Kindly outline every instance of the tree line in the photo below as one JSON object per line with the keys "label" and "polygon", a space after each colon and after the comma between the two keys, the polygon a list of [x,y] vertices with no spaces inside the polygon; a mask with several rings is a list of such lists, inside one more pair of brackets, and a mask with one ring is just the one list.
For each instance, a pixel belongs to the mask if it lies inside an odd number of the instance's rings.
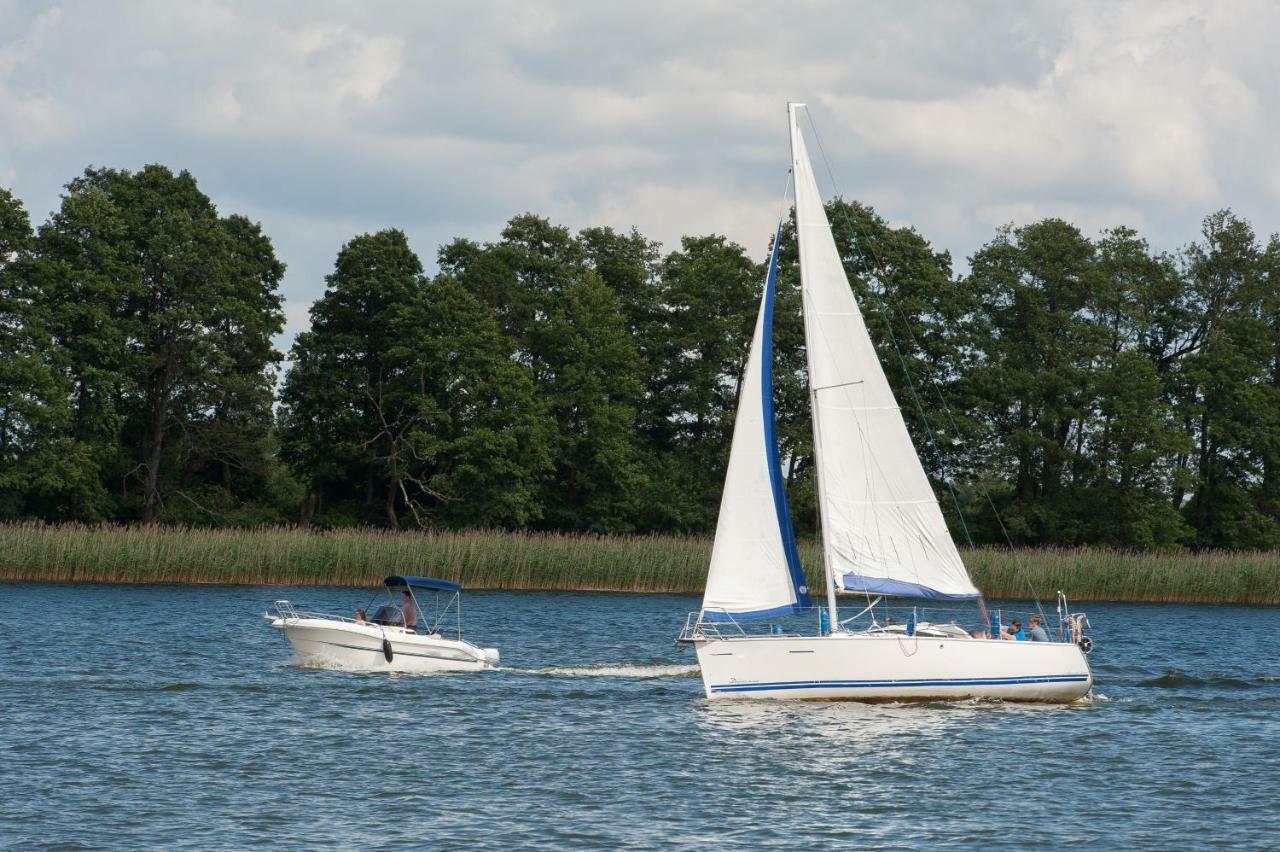
{"label": "tree line", "polygon": [[[575,233],[530,213],[514,217],[492,243],[458,239],[440,248],[432,276],[398,229],[358,235],[343,246],[287,362],[271,341],[284,328],[279,285],[285,270],[260,226],[239,215],[221,215],[190,174],[152,165],[137,172],[92,168],[68,184],[58,210],[36,229],[14,195],[0,189],[0,519],[341,526],[530,528],[614,533],[709,532],[714,527],[739,387],[765,270],[744,248],[718,236],[686,237],[669,253],[634,229],[588,228]],[[965,274],[914,229],[893,227],[866,205],[837,199],[827,206],[840,249],[888,375],[958,539],[982,543],[1280,548],[1280,237],[1265,241],[1230,210],[1209,215],[1199,236],[1178,252],[1155,251],[1133,228],[1114,227],[1092,238],[1060,218],[1000,229],[971,257]],[[775,390],[779,440],[796,527],[812,534],[816,519],[794,223],[784,224],[775,319]]]}

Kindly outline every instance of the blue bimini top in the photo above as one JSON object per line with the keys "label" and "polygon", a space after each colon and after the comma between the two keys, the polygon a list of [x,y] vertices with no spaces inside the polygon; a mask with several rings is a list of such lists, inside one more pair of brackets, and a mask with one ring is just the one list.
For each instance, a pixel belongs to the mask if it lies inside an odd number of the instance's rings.
{"label": "blue bimini top", "polygon": [[391,588],[405,586],[417,589],[424,589],[437,591],[458,592],[463,588],[460,583],[439,579],[426,577],[393,575],[387,577],[384,581],[385,586]]}

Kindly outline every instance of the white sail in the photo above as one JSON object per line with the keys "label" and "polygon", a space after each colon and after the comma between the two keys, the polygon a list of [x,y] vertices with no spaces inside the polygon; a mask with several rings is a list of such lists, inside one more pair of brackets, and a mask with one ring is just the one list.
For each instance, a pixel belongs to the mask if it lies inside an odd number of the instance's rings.
{"label": "white sail", "polygon": [[793,107],[790,111],[797,226],[815,440],[824,560],[832,584],[838,590],[930,598],[970,598],[979,596],[951,538],[931,486],[916,453],[846,277],[817,186]]}
{"label": "white sail", "polygon": [[704,618],[751,618],[785,613],[810,604],[794,542],[778,463],[772,401],[772,308],[777,266],[777,243],[776,239],[743,379],[703,604]]}

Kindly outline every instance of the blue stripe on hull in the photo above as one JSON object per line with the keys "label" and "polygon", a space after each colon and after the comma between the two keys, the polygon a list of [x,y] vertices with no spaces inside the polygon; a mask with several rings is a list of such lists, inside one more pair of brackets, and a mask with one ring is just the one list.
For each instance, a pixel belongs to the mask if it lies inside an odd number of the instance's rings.
{"label": "blue stripe on hull", "polygon": [[709,688],[713,692],[731,692],[772,691],[827,688],[856,689],[887,687],[891,688],[948,687],[1066,683],[1088,682],[1089,675],[1043,675],[996,678],[918,679],[886,680],[833,680],[714,685]]}

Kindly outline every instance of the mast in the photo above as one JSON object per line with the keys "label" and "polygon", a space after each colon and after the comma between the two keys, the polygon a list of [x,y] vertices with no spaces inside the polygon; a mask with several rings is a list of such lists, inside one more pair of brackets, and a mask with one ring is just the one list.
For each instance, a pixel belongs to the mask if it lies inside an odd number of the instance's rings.
{"label": "mast", "polygon": [[[831,568],[835,563],[832,555],[826,502],[823,498],[824,490],[824,474],[821,462],[822,440],[817,407],[817,389],[814,378],[814,342],[816,338],[812,331],[808,275],[806,270],[803,232],[808,223],[801,220],[801,205],[797,202],[797,237],[801,279],[802,307],[805,329],[807,366],[808,370],[812,428],[814,441],[814,463],[817,479],[817,500],[819,507],[819,521],[823,561],[823,570],[827,599],[829,631],[834,631],[839,628],[837,598]],[[788,102],[788,110],[793,179],[797,172],[799,146],[796,141],[799,131],[795,110],[805,104]]]}

